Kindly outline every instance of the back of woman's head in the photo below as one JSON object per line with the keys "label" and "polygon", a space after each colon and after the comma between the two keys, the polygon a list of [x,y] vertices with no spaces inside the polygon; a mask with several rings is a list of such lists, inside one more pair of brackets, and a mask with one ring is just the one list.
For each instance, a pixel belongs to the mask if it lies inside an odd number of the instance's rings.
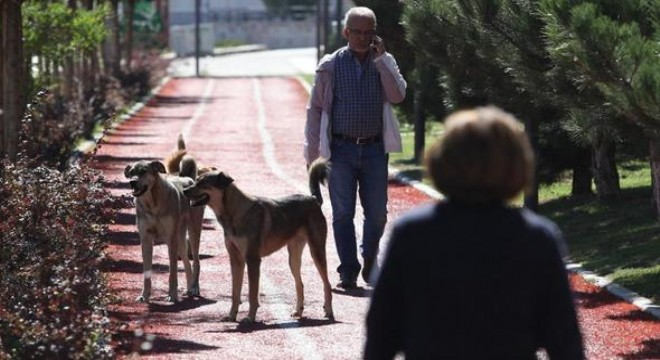
{"label": "back of woman's head", "polygon": [[513,198],[526,188],[530,186],[533,180],[534,156],[530,143],[521,125],[514,116],[494,106],[490,106],[467,110],[459,111],[450,115],[445,121],[444,134],[426,152],[426,168],[436,188],[449,199],[473,204],[500,202],[505,202]]}

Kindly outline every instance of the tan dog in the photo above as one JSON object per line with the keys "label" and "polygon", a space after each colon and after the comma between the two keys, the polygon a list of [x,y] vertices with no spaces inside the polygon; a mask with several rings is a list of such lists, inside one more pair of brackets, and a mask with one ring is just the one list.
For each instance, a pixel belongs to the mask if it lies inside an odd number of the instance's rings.
{"label": "tan dog", "polygon": [[185,189],[184,194],[190,198],[193,206],[208,205],[214,212],[224,231],[226,248],[230,257],[232,281],[232,304],[228,315],[223,320],[236,322],[245,268],[247,263],[249,294],[249,310],[244,322],[254,322],[259,304],[258,297],[261,259],[286,246],[289,254],[289,266],[294,278],[297,298],[293,317],[302,317],[304,300],[303,285],[301,275],[301,260],[304,247],[309,244],[311,256],[323,283],[325,317],[333,319],[331,286],[328,279],[326,253],[327,222],[321,209],[322,198],[319,184],[327,179],[327,168],[323,162],[317,162],[310,168],[309,181],[312,196],[297,194],[275,200],[246,194],[235,185],[232,178],[222,172],[213,171],[200,175],[193,186]]}
{"label": "tan dog", "polygon": [[[204,207],[191,208],[188,200],[183,194],[183,187],[193,186],[197,171],[195,160],[188,155],[181,159],[180,169],[185,169],[178,176],[166,174],[165,166],[159,161],[139,161],[125,167],[124,174],[129,180],[135,199],[138,232],[140,237],[142,250],[144,282],[141,295],[137,297],[136,301],[148,301],[151,293],[152,277],[153,245],[161,243],[167,244],[169,259],[169,287],[167,301],[178,302],[178,282],[177,271],[178,257],[181,257],[186,275],[188,295],[199,295],[199,249]],[[186,236],[187,231],[195,269],[190,266]]]}
{"label": "tan dog", "polygon": [[187,148],[182,134],[179,134],[177,142],[177,149],[171,152],[165,160],[164,163],[168,174],[175,175],[182,173],[189,177],[196,179],[198,175],[213,170],[217,170],[215,167],[203,166],[199,164],[187,154]]}

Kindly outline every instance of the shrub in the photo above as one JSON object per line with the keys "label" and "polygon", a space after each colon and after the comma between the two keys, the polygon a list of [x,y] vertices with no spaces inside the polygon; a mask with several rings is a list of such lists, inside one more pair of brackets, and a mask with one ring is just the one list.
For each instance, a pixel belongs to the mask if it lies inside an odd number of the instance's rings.
{"label": "shrub", "polygon": [[101,359],[114,357],[110,345],[112,325],[104,310],[109,298],[104,277],[100,270],[108,221],[116,207],[109,193],[103,188],[102,179],[96,171],[86,165],[74,166],[62,172],[28,161],[23,153],[16,163],[3,162],[0,168],[0,218],[4,219],[0,224],[0,337],[1,342],[0,353],[11,358],[76,359]]}
{"label": "shrub", "polygon": [[152,88],[156,87],[159,83],[167,74],[167,68],[169,64],[169,60],[163,59],[157,51],[152,50],[150,51],[137,52],[133,60],[133,65],[130,71],[120,74],[119,77],[121,87],[124,91],[124,97],[131,100],[138,99],[148,95]]}

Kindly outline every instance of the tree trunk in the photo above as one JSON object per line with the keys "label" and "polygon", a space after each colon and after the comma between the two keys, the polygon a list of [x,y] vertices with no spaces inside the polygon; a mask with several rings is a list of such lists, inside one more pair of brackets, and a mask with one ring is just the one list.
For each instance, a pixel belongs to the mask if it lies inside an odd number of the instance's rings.
{"label": "tree trunk", "polygon": [[573,166],[572,189],[570,194],[574,196],[581,195],[589,195],[593,194],[592,187],[593,176],[592,169],[592,164],[591,151],[587,148],[579,148],[576,153],[576,160]]}
{"label": "tree trunk", "polygon": [[119,13],[118,7],[119,3],[119,0],[112,0],[113,13],[112,17],[113,25],[112,27],[113,31],[113,46],[114,50],[112,68],[113,74],[115,77],[119,77],[121,72],[121,38],[120,34]]}
{"label": "tree trunk", "polygon": [[128,0],[125,14],[126,22],[126,36],[125,43],[126,51],[125,68],[127,72],[130,72],[132,66],[133,48],[133,24],[135,5],[135,0]]}
{"label": "tree trunk", "polygon": [[607,199],[618,198],[621,194],[618,171],[615,160],[616,146],[614,140],[608,136],[600,135],[593,144],[593,155],[594,179],[597,195],[599,199]]}
{"label": "tree trunk", "polygon": [[650,163],[652,179],[653,199],[653,205],[656,212],[656,217],[660,222],[660,154],[660,138],[655,139],[651,139],[649,143],[650,143]]}
{"label": "tree trunk", "polygon": [[3,37],[4,31],[4,0],[0,0],[0,158],[2,158],[6,152],[6,148],[4,142],[4,118],[3,114],[4,102],[4,76],[3,78],[4,73],[3,66],[5,54],[7,54],[3,47],[4,43]]}
{"label": "tree trunk", "polygon": [[[524,195],[524,206],[531,210],[536,211],[538,210],[539,201],[538,196],[539,187],[538,174],[538,161],[537,161],[535,166],[533,182],[531,188],[526,191]],[[525,122],[525,132],[529,139],[536,157],[538,160],[539,137],[538,121],[533,118],[533,116],[527,116]]]}
{"label": "tree trunk", "polygon": [[2,72],[3,84],[3,145],[6,153],[12,161],[16,159],[18,148],[19,127],[24,107],[24,68],[22,44],[22,25],[21,21],[22,17],[21,6],[22,1],[16,0],[11,1],[2,1],[2,8],[3,27],[2,32],[2,53],[4,57]]}
{"label": "tree trunk", "polygon": [[426,112],[425,105],[423,100],[424,96],[423,89],[418,87],[414,91],[414,154],[413,159],[416,164],[420,164],[423,160],[425,145]]}
{"label": "tree trunk", "polygon": [[[63,77],[62,81],[63,85],[62,95],[64,98],[69,100],[73,98],[73,93],[75,90],[76,77],[74,60],[72,55],[68,55],[64,57],[63,73]],[[75,12],[77,9],[77,5],[75,0],[68,0],[68,4],[67,6]]]}
{"label": "tree trunk", "polygon": [[164,46],[168,46],[169,42],[169,26],[167,26],[167,18],[168,20],[167,11],[168,13],[167,5],[168,1],[160,0],[155,0],[156,12],[157,10],[160,20],[161,24],[161,28],[158,37],[159,42]]}

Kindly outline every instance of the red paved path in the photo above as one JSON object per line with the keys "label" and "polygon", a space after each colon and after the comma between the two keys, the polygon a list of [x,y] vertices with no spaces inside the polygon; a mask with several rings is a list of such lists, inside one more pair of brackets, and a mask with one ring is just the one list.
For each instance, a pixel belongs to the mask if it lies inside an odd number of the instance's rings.
{"label": "red paved path", "polygon": [[[164,245],[154,249],[154,293],[151,304],[135,303],[134,298],[139,294],[142,282],[140,250],[133,207],[128,207],[121,212],[111,227],[109,254],[110,264],[110,286],[118,292],[119,303],[111,307],[113,317],[126,322],[125,333],[129,334],[140,328],[146,332],[133,345],[133,351],[146,344],[148,350],[131,355],[153,359],[356,359],[360,357],[364,336],[363,321],[368,303],[369,288],[350,294],[335,292],[333,300],[336,322],[324,320],[322,316],[322,287],[307,250],[303,258],[303,279],[305,283],[305,318],[297,321],[289,317],[294,301],[293,281],[288,269],[285,250],[262,261],[261,306],[257,314],[258,324],[247,326],[219,321],[229,310],[230,279],[228,259],[224,248],[222,231],[208,211],[202,235],[201,288],[202,298],[183,300],[175,305],[163,302],[167,285],[167,257]],[[141,159],[163,159],[174,147],[178,133],[184,133],[189,151],[202,164],[217,166],[231,175],[237,185],[247,192],[267,196],[280,196],[294,192],[306,192],[306,174],[301,152],[307,93],[297,80],[288,78],[226,78],[222,79],[175,79],[167,82],[156,97],[134,116],[111,132],[99,152],[98,163],[108,179],[108,188],[118,196],[128,196],[129,191],[122,173],[128,163]],[[574,276],[572,281],[575,291],[589,359],[660,359],[660,322]],[[390,186],[390,220],[412,207],[431,200],[419,191],[393,182]],[[336,267],[338,263],[331,227],[328,242],[329,269],[332,283],[337,281]],[[238,318],[246,314],[246,285]],[[185,279],[180,265],[179,288],[183,290]],[[122,346],[117,349],[126,357],[132,346]],[[327,201],[323,208],[330,220]]]}

